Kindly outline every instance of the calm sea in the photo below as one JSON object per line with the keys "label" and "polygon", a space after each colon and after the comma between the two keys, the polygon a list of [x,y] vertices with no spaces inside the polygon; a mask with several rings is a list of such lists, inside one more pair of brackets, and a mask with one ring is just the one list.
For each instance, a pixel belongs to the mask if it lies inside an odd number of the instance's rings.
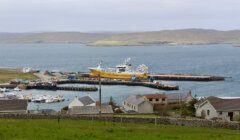
{"label": "calm sea", "polygon": [[[214,82],[194,82],[164,81],[164,83],[175,84],[180,86],[180,92],[185,92],[190,90],[198,96],[209,96],[213,95],[218,96],[240,96],[240,48],[229,45],[181,45],[171,46],[167,45],[155,46],[130,46],[108,47],[92,47],[80,44],[0,44],[0,67],[8,67],[12,68],[23,67],[31,67],[43,70],[79,71],[88,71],[88,67],[95,67],[102,60],[105,67],[113,67],[117,64],[121,63],[126,58],[131,57],[133,66],[137,67],[140,64],[146,64],[149,68],[149,72],[192,74],[202,74],[222,76],[228,77],[226,81]],[[108,101],[111,95],[120,105],[124,98],[131,94],[142,94],[160,92],[164,92],[156,90],[142,87],[114,86],[103,86],[103,100]],[[75,96],[83,96],[88,93],[82,92],[50,91],[43,91],[31,90],[29,91],[24,91],[16,94],[40,94],[63,95],[67,99],[65,102],[53,104],[29,104],[29,109],[38,108],[52,108],[58,110],[62,107],[66,106]],[[91,93],[96,100],[98,96],[97,92]]]}

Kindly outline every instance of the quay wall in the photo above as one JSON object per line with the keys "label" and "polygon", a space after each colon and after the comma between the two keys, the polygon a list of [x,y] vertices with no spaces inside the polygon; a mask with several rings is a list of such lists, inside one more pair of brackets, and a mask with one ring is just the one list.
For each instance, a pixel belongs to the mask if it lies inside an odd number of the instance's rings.
{"label": "quay wall", "polygon": [[[103,85],[118,85],[135,86],[142,86],[156,89],[163,90],[179,90],[179,86],[173,85],[169,85],[157,84],[146,82],[139,82],[123,81],[118,81],[106,80],[102,80],[101,83]],[[91,84],[95,85],[100,83],[99,82],[98,80],[85,80],[80,79],[76,80],[66,80],[58,81],[57,84]]]}
{"label": "quay wall", "polygon": [[197,127],[216,128],[229,129],[236,130],[240,130],[240,123],[238,122],[225,122],[208,120],[200,119],[193,119],[179,118],[161,117],[151,118],[131,117],[122,117],[110,115],[102,115],[102,117],[100,117],[96,115],[89,116],[71,115],[44,115],[24,114],[0,114],[0,118],[13,119],[58,119],[56,120],[63,119],[70,119],[89,120],[107,121],[110,122],[129,123],[148,123],[158,125],[158,124],[171,125],[186,126],[193,127]]}
{"label": "quay wall", "polygon": [[162,80],[177,81],[201,81],[205,82],[212,81],[224,81],[225,79],[224,77],[216,76],[209,76],[201,75],[203,76],[199,75],[190,75],[170,74],[171,75],[165,74],[155,74],[150,76],[152,77],[156,80]]}
{"label": "quay wall", "polygon": [[47,90],[59,90],[74,91],[98,91],[98,88],[96,87],[76,87],[68,86],[64,87],[53,85],[54,86],[44,85],[41,85],[37,86],[26,86],[26,89],[32,89]]}

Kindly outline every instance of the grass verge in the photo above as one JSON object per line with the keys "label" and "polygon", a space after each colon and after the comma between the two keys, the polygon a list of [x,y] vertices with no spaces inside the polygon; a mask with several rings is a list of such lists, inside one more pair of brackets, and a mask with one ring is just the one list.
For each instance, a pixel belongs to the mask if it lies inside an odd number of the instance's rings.
{"label": "grass verge", "polygon": [[38,78],[34,75],[29,73],[22,73],[21,71],[12,69],[0,69],[0,83],[6,83],[12,80],[17,79],[30,80],[34,80]]}
{"label": "grass verge", "polygon": [[65,140],[78,139],[89,140],[87,139],[96,140],[120,140],[124,139],[137,140],[240,140],[240,132],[236,130],[201,128],[195,128],[183,126],[165,125],[141,124],[127,123],[105,122],[94,121],[62,119],[58,124],[58,120],[44,119],[37,119],[33,120],[29,119],[24,120],[20,119],[0,119],[0,140],[35,140]]}

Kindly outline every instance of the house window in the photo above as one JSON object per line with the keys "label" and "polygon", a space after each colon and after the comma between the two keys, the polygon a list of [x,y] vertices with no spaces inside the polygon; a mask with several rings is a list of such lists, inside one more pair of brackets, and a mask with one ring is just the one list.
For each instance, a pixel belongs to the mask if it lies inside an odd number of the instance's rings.
{"label": "house window", "polygon": [[163,98],[162,101],[165,101],[165,98]]}
{"label": "house window", "polygon": [[222,112],[219,112],[219,115],[222,115]]}
{"label": "house window", "polygon": [[207,115],[210,115],[210,110],[207,110]]}
{"label": "house window", "polygon": [[159,101],[159,99],[156,99],[156,101]]}
{"label": "house window", "polygon": [[149,100],[150,101],[152,101],[151,97]]}

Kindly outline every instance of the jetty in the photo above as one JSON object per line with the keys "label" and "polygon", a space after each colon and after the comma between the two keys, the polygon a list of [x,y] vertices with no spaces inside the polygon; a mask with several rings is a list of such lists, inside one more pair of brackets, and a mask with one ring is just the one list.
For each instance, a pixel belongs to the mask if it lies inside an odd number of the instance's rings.
{"label": "jetty", "polygon": [[[140,86],[152,88],[162,90],[179,90],[179,86],[177,85],[165,85],[160,83],[144,82],[140,82],[124,81],[107,80],[102,80],[101,83],[103,85],[117,85],[134,86]],[[79,79],[75,80],[63,80],[57,81],[57,83],[58,85],[63,84],[83,84],[96,85],[100,82],[96,79]]]}
{"label": "jetty", "polygon": [[201,75],[197,75],[181,74],[151,74],[150,77],[152,77],[156,80],[162,80],[177,81],[206,81],[204,82],[213,81],[223,81],[226,79],[223,77],[217,76]]}
{"label": "jetty", "polygon": [[89,87],[85,86],[79,87],[69,86],[65,86],[49,85],[30,85],[26,86],[27,91],[28,90],[31,89],[46,90],[59,90],[74,91],[86,91],[91,92],[98,91],[98,88],[94,86]]}
{"label": "jetty", "polygon": [[0,84],[0,88],[6,88],[13,89],[17,87],[19,85],[15,84]]}
{"label": "jetty", "polygon": [[[202,82],[219,81],[224,81],[225,79],[225,77],[218,76],[206,75],[201,75],[185,74],[169,74],[157,73],[153,73],[148,76],[151,77],[156,80],[160,80],[175,81],[198,81]],[[85,72],[79,72],[79,76],[81,77],[85,77],[87,78],[91,77],[89,73]]]}

